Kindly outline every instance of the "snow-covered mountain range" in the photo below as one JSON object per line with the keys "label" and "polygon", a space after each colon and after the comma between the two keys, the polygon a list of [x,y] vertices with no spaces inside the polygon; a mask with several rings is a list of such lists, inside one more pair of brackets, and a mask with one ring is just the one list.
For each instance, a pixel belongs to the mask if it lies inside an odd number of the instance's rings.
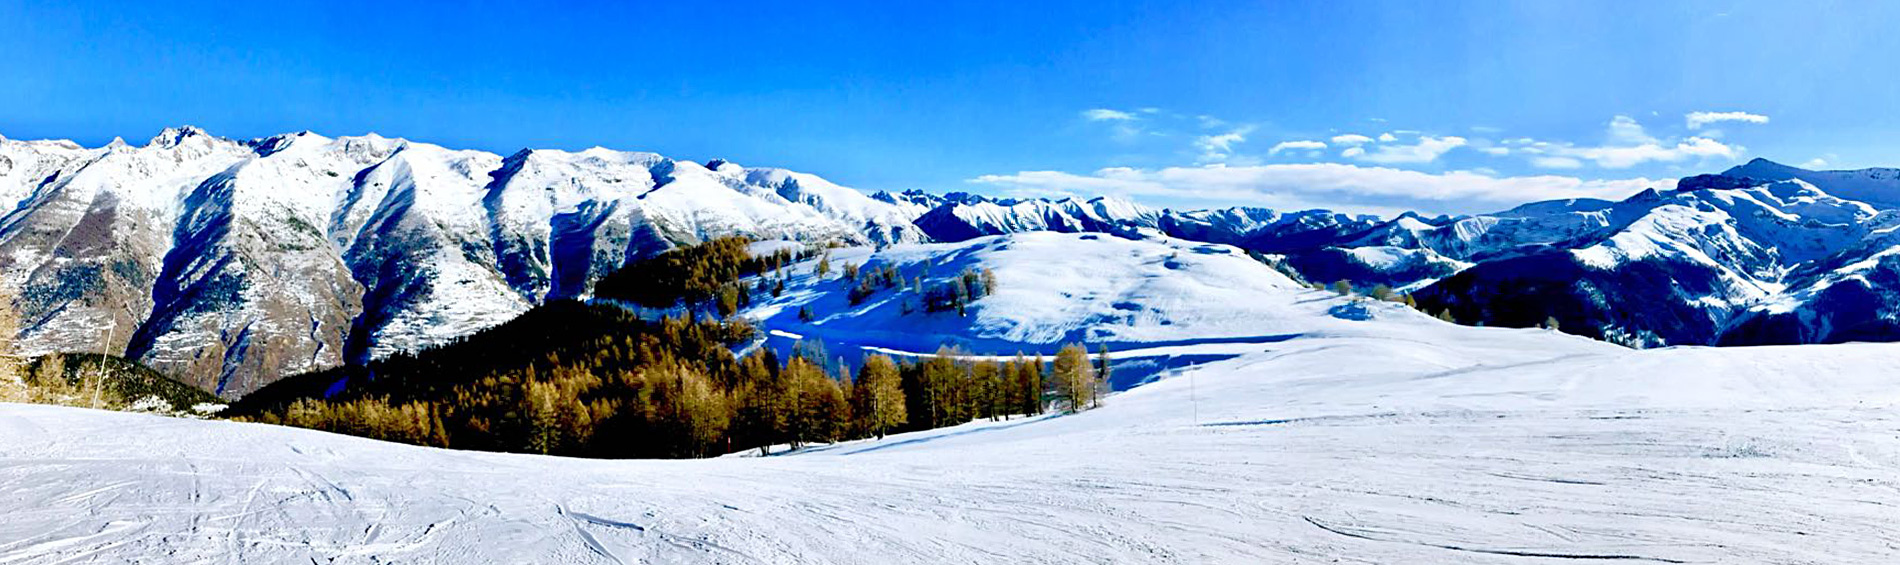
{"label": "snow-covered mountain range", "polygon": [[107,350],[126,354],[220,394],[239,395],[277,376],[429,345],[504,321],[547,299],[586,295],[593,280],[630,259],[720,234],[878,245],[926,238],[910,221],[919,213],[801,173],[714,161],[702,164],[637,152],[524,150],[506,157],[376,136],[329,138],[307,132],[253,140],[224,139],[189,127],[166,130],[140,147],[117,141],[90,149],[65,141],[0,141],[0,271],[17,294],[27,352]]}
{"label": "snow-covered mountain range", "polygon": [[1388,219],[1315,210],[1289,213],[1253,208],[1192,211],[1156,210],[1111,199],[1047,201],[998,201],[960,194],[937,201],[914,193],[895,200],[938,204],[916,223],[938,242],[1034,230],[1111,232],[1126,237],[1168,237],[1229,244],[1282,257],[1310,282],[1350,281],[1362,291],[1381,284],[1415,295],[1425,311],[1446,312],[1462,323],[1525,327],[1555,319],[1567,331],[1636,346],[1826,343],[1900,340],[1900,206],[1900,170],[1811,171],[1758,159],[1718,174],[1688,177],[1669,190],[1652,189],[1620,201],[1581,199],[1534,202],[1496,213],[1458,217],[1427,217],[1411,213]]}
{"label": "snow-covered mountain range", "polygon": [[722,235],[881,247],[1028,232],[1102,232],[1128,239],[1176,239],[1223,244],[1282,257],[1309,280],[1383,284],[1414,293],[1427,311],[1447,310],[1462,322],[1524,326],[1555,317],[1565,330],[1635,345],[1827,342],[1900,339],[1895,304],[1900,186],[1895,170],[1809,171],[1761,160],[1617,202],[1586,200],[1539,202],[1480,216],[1383,218],[1318,210],[1293,212],[1244,207],[1191,211],[1152,208],[1121,199],[1008,199],[961,193],[863,193],[804,173],[711,161],[704,164],[639,152],[524,150],[508,156],[371,136],[329,138],[307,132],[249,140],[225,139],[188,127],[167,129],[140,147],[118,141],[93,149],[65,141],[0,141],[0,282],[16,293],[27,352],[106,351],[124,354],[225,396],[238,396],[282,375],[426,347],[499,323],[549,299],[587,296],[595,279],[632,259]]}

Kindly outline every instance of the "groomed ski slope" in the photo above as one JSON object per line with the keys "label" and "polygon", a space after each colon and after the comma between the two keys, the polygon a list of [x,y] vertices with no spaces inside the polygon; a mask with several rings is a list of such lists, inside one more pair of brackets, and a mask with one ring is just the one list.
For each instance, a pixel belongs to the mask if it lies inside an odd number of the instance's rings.
{"label": "groomed ski slope", "polygon": [[1896,344],[1633,351],[1547,331],[1456,327],[1386,303],[1340,318],[1342,299],[1315,290],[1263,290],[1251,308],[1275,308],[1274,332],[1298,334],[1107,398],[1105,407],[1078,415],[995,422],[816,448],[785,456],[682,461],[598,461],[426,449],[288,428],[37,406],[0,405],[0,564],[90,562],[283,563],[1555,563],[1603,560],[1702,563],[1888,563],[1900,557],[1900,352]]}

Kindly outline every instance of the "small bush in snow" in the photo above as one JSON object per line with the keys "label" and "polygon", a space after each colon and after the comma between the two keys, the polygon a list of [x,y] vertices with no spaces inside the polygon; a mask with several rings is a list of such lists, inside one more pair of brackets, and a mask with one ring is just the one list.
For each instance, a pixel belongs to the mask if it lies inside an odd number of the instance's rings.
{"label": "small bush in snow", "polygon": [[171,413],[173,409],[171,403],[159,397],[148,395],[137,400],[127,407],[127,411],[140,412]]}

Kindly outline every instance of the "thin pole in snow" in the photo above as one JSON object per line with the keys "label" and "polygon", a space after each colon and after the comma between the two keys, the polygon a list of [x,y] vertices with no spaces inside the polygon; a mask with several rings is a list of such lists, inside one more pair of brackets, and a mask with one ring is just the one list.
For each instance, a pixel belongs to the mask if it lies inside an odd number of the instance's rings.
{"label": "thin pole in snow", "polygon": [[1189,373],[1190,383],[1190,397],[1192,408],[1193,420],[1195,425],[1199,425],[1198,410],[1198,399],[1196,389],[1195,371],[1190,369]]}
{"label": "thin pole in snow", "polygon": [[116,318],[109,319],[109,327],[105,342],[102,342],[99,359],[97,360],[99,365],[96,380],[94,384],[94,396],[90,407],[97,409],[99,406],[100,395],[104,386],[105,368],[106,358],[116,325]]}

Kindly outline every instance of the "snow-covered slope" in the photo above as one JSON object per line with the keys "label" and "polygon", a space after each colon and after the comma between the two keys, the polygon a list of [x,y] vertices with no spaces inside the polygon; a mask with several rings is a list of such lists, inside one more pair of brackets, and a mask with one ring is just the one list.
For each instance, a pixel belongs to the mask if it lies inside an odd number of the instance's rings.
{"label": "snow-covered slope", "polygon": [[633,258],[721,235],[877,244],[922,240],[913,211],[802,173],[713,162],[713,168],[651,154],[592,149],[579,152],[528,150],[506,157],[375,136],[329,138],[307,132],[254,140],[220,139],[195,128],[168,129],[141,147],[116,142],[91,150],[68,142],[0,140],[0,273],[19,299],[26,351],[118,351],[219,394],[237,396],[281,375],[432,345],[505,320],[546,299],[587,295],[593,280]]}
{"label": "snow-covered slope", "polygon": [[[1020,347],[1052,348],[1068,342],[1106,343],[1122,348],[1195,340],[1259,336],[1275,333],[1285,310],[1259,298],[1300,286],[1232,246],[1172,240],[1133,240],[1098,234],[1034,232],[940,244],[901,245],[875,250],[864,247],[831,250],[832,264],[854,263],[868,271],[893,267],[906,282],[921,277],[927,287],[949,284],[964,271],[992,270],[998,285],[991,295],[971,301],[964,316],[952,311],[924,312],[921,299],[910,285],[873,292],[858,305],[848,302],[849,281],[838,271],[822,278],[811,273],[814,259],[788,267],[789,285],[782,297],[763,300],[741,313],[774,329],[862,345],[928,352],[947,342],[980,353],[1008,353]],[[800,322],[796,313],[801,306],[817,314],[811,322]]]}
{"label": "snow-covered slope", "polygon": [[[1265,284],[1241,307],[1263,316],[1258,332],[1293,336],[1265,343],[1189,345],[1236,354],[1107,398],[1105,407],[1078,415],[984,423],[803,450],[790,456],[689,461],[595,461],[435,450],[263,425],[181,420],[40,406],[0,405],[0,561],[358,562],[791,563],[994,562],[1083,563],[1514,563],[1601,560],[1676,563],[1882,563],[1900,559],[1892,509],[1900,503],[1900,411],[1900,345],[1631,350],[1548,331],[1454,326],[1392,304],[1356,304],[1323,292]],[[1000,262],[1032,242],[1001,250],[979,241],[966,249]],[[1042,294],[1006,277],[998,293]],[[1109,254],[1160,244],[1103,245]]]}
{"label": "snow-covered slope", "polygon": [[1012,199],[994,200],[968,194],[951,194],[943,202],[915,219],[915,224],[935,241],[959,241],[983,236],[1040,231],[1069,232],[1106,232],[1156,226],[1162,212],[1125,200],[1105,196],[1085,201],[1072,198],[1060,200],[1030,199]]}
{"label": "snow-covered slope", "polygon": [[[1728,332],[1743,331],[1762,336],[1740,341],[1758,343],[1835,342],[1848,335],[1773,329],[1735,330],[1754,309],[1778,308],[1784,311],[1814,293],[1802,290],[1841,276],[1833,270],[1893,247],[1882,235],[1900,219],[1900,212],[1884,211],[1865,203],[1836,197],[1805,181],[1793,180],[1757,184],[1752,179],[1708,176],[1685,179],[1686,190],[1649,191],[1605,208],[1594,206],[1533,221],[1530,232],[1564,237],[1555,241],[1530,241],[1471,256],[1475,266],[1425,288],[1418,296],[1427,309],[1447,308],[1462,320],[1525,326],[1553,316],[1573,331],[1641,345],[1712,344],[1735,341]],[[1863,332],[1857,338],[1891,340],[1900,334]],[[1446,229],[1454,229],[1471,221],[1463,219]]]}
{"label": "snow-covered slope", "polygon": [[1884,208],[1900,208],[1900,168],[1873,168],[1854,170],[1815,171],[1778,163],[1765,159],[1757,158],[1723,172],[1722,176],[1750,178],[1760,181],[1802,180],[1820,187],[1830,193],[1842,197],[1869,203]]}

